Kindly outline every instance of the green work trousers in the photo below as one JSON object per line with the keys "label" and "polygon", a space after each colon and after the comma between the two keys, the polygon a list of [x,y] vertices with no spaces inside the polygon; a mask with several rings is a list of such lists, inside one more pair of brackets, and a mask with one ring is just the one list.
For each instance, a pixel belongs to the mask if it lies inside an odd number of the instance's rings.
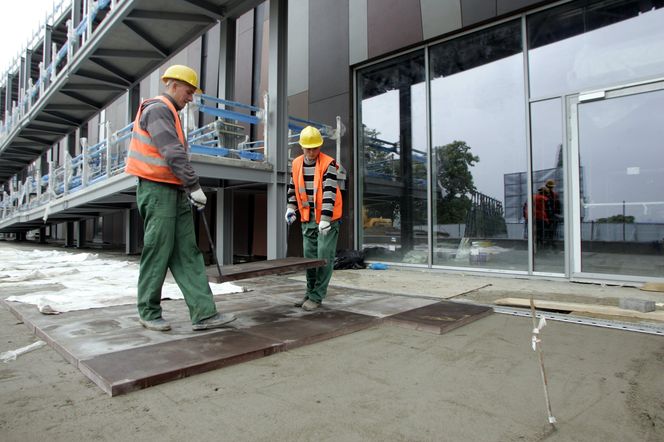
{"label": "green work trousers", "polygon": [[183,295],[188,306],[192,324],[210,317],[217,312],[205,270],[204,259],[197,245],[191,207],[184,191],[174,186],[140,179],[137,187],[136,196],[139,212],[144,222],[144,244],[141,256],[138,284],[138,313],[143,320],[153,320],[162,317],[162,310],[160,304],[162,286],[169,268]]}
{"label": "green work trousers", "polygon": [[339,232],[339,225],[338,221],[331,222],[329,232],[325,235],[320,235],[318,228],[318,224],[314,221],[302,223],[303,249],[304,258],[311,258],[326,259],[327,263],[325,266],[306,270],[307,284],[307,291],[306,296],[314,302],[321,303],[326,296],[329,282],[333,272],[337,241]]}

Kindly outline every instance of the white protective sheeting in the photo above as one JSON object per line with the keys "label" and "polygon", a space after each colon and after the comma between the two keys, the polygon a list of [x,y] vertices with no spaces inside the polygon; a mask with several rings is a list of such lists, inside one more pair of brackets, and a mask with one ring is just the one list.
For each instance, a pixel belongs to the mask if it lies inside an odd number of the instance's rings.
{"label": "white protective sheeting", "polygon": [[[33,293],[17,296],[9,296],[6,300],[36,305],[42,313],[47,314],[136,303],[139,267],[137,262],[103,258],[91,253],[76,253],[57,250],[28,250],[1,244],[0,249],[0,290],[4,293],[11,293],[11,287],[20,288],[23,293],[26,288],[34,288]],[[162,290],[162,299],[184,299],[181,291],[169,274]],[[243,292],[247,291],[239,285],[228,282],[223,284],[209,283],[214,295]]]}

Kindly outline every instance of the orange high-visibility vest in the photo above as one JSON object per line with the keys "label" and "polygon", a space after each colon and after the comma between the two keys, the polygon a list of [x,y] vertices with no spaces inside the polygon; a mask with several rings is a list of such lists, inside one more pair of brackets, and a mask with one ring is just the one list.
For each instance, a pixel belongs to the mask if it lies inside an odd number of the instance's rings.
{"label": "orange high-visibility vest", "polygon": [[[295,194],[302,222],[308,222],[310,214],[310,206],[306,189],[303,170],[304,156],[302,155],[293,160],[292,167],[293,183],[295,187]],[[320,223],[322,209],[323,193],[323,177],[334,158],[319,152],[315,168],[314,183],[314,203],[316,212],[315,214],[316,222]],[[342,218],[342,196],[338,185],[336,191],[336,196],[331,220],[333,221]]]}
{"label": "orange high-visibility vest", "polygon": [[[126,165],[125,172],[152,181],[182,185],[182,181],[174,175],[171,169],[159,151],[158,147],[153,144],[153,141],[149,133],[140,127],[140,122],[143,109],[143,102],[141,105],[134,121],[133,128]],[[175,107],[167,97],[159,96],[154,99],[158,99],[165,103],[172,113],[174,117],[177,135],[185,150],[187,150],[187,146],[179,116]]]}

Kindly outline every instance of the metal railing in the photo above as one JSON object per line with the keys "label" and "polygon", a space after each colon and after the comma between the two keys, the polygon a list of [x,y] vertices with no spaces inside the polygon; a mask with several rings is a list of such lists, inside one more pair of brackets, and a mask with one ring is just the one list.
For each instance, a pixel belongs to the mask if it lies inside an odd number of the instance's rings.
{"label": "metal railing", "polygon": [[[67,20],[67,41],[58,49],[56,43],[52,43],[52,50],[53,58],[49,65],[45,67],[43,61],[39,63],[39,77],[35,83],[29,77],[27,85],[19,85],[18,101],[13,101],[10,109],[5,109],[4,119],[0,123],[0,144],[4,141],[20,124],[40,98],[44,96],[58,77],[59,73],[63,72],[78,51],[85,46],[94,30],[93,26],[95,18],[103,11],[107,9],[113,10],[120,0],[86,0],[84,15],[79,24],[75,27],[71,20]],[[46,18],[46,24],[53,24],[52,21],[58,18],[66,9],[64,0],[54,6],[53,12]],[[38,35],[37,31],[29,41],[33,43]],[[13,62],[18,63],[21,57],[17,57]],[[12,72],[16,65],[9,68]]]}
{"label": "metal railing", "polygon": [[[4,221],[38,207],[46,206],[46,217],[51,204],[61,198],[86,189],[103,187],[108,179],[124,172],[133,122],[112,133],[109,122],[105,122],[103,132],[107,137],[90,146],[86,137],[80,139],[81,153],[75,156],[66,153],[62,164],[51,161],[48,166],[48,173],[41,175],[39,158],[27,169],[31,171],[22,182],[15,176],[9,180],[9,192],[3,191],[0,201],[0,221]],[[265,162],[268,145],[262,140],[250,141],[251,126],[257,133],[260,124],[264,129],[266,112],[261,108],[204,95],[198,96],[194,105],[182,111],[191,154],[233,158],[248,161]],[[300,119],[290,118],[298,124],[290,125],[290,139],[295,140],[304,124],[312,124],[320,128],[323,136],[337,141],[337,157],[340,153],[340,139],[344,129],[338,116],[336,127]],[[198,128],[193,123],[196,110],[215,117],[214,121]],[[339,179],[345,179],[345,171],[340,167],[339,175]]]}

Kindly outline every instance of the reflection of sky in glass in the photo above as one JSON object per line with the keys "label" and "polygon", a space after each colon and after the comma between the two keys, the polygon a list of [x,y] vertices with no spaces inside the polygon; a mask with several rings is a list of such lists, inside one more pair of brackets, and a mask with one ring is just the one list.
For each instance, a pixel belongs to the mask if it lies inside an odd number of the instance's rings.
{"label": "reflection of sky in glass", "polygon": [[[362,101],[362,124],[366,125],[367,129],[379,131],[378,138],[390,142],[395,143],[399,141],[399,123],[400,119],[399,112],[399,93],[396,89],[367,99]],[[426,139],[426,91],[424,82],[411,86],[411,109],[412,145],[413,149],[423,153],[427,152]]]}
{"label": "reflection of sky in glass", "polygon": [[362,123],[369,130],[374,130],[378,131],[377,137],[383,140],[391,142],[399,142],[399,93],[396,89],[385,93],[362,100]]}
{"label": "reflection of sky in glass", "polygon": [[664,108],[664,91],[660,91],[589,103],[579,104],[579,140],[581,165],[584,169],[586,203],[590,204],[585,213],[587,221],[622,214],[625,200],[625,214],[634,216],[637,222],[664,222],[664,150],[662,146],[664,138],[664,119],[662,112]]}
{"label": "reflection of sky in glass", "polygon": [[464,141],[472,148],[471,153],[481,158],[472,170],[475,185],[479,192],[504,202],[504,174],[526,171],[526,145],[522,54],[518,54],[447,77],[439,78],[432,81],[432,132],[433,146],[442,146],[457,140]]}
{"label": "reflection of sky in glass", "polygon": [[642,14],[637,17],[607,26],[529,51],[531,91],[532,98],[555,95],[568,92],[577,92],[660,75],[664,72],[664,8]]}
{"label": "reflection of sky in glass", "polygon": [[563,141],[562,118],[562,111],[560,98],[533,103],[531,106],[531,129],[532,149],[533,153],[532,157],[533,169],[535,171],[555,168],[557,163],[557,159],[559,148]]}

